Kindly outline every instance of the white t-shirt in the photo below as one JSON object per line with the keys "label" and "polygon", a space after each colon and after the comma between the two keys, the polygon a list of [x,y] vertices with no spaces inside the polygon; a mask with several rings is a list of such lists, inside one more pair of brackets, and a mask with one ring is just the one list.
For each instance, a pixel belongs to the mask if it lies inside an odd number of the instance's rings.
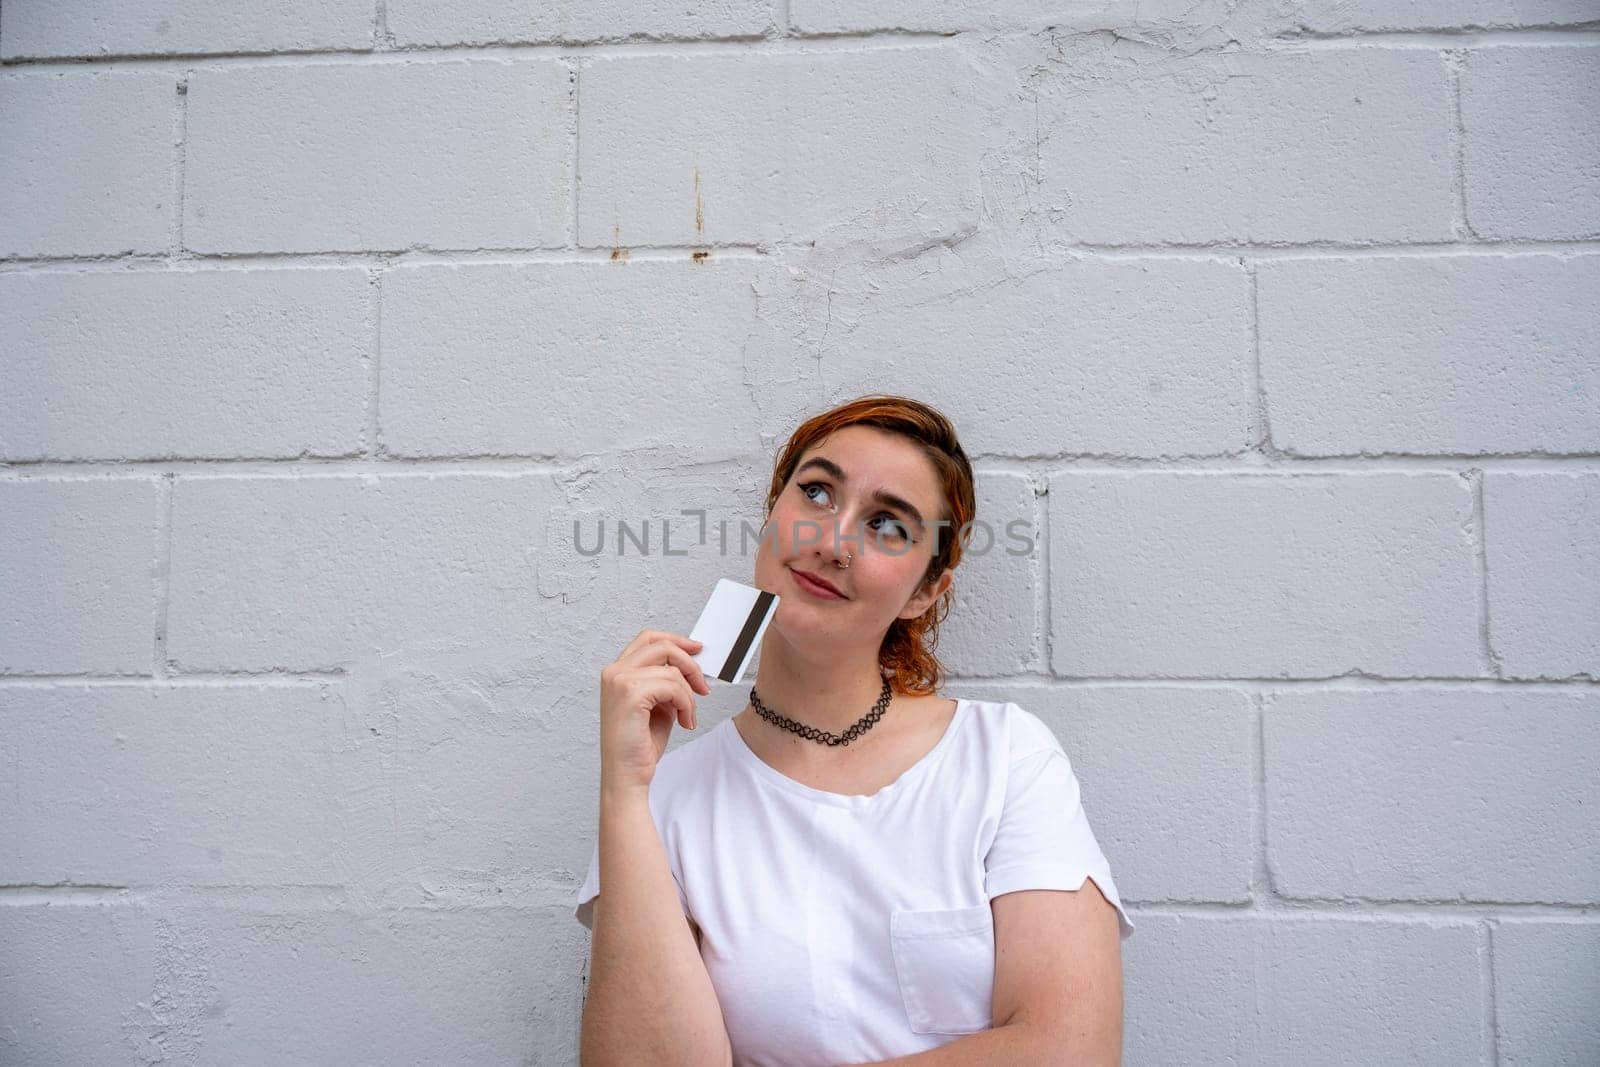
{"label": "white t-shirt", "polygon": [[[1122,940],[1134,931],[1080,800],[1079,782],[1058,740],[1042,720],[1013,703],[958,700],[956,715],[935,747],[895,781],[871,796],[845,795],[809,787],[772,768],[751,750],[730,718],[662,756],[648,798],[684,910],[702,930],[702,951],[739,1067],[874,1061],[924,1051],[990,1026],[995,954],[990,898],[1024,889],[1077,890],[1089,876],[1117,909]],[[597,843],[585,881],[574,900],[579,921],[592,930],[593,899],[599,891]]]}

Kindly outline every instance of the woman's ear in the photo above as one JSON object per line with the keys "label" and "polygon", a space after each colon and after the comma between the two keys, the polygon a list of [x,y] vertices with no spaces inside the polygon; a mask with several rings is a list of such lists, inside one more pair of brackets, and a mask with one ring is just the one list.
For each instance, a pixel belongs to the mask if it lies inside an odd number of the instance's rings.
{"label": "woman's ear", "polygon": [[919,617],[950,588],[953,582],[952,570],[948,568],[935,580],[925,584],[923,588],[913,595],[898,617],[904,619],[914,619]]}

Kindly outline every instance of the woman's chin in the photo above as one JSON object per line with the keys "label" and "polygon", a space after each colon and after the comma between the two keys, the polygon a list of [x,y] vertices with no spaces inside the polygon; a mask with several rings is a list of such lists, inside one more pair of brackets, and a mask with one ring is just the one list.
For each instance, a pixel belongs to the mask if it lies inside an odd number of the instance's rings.
{"label": "woman's chin", "polygon": [[837,662],[859,647],[868,638],[840,631],[837,621],[799,605],[787,616],[783,610],[787,601],[780,601],[779,607],[768,627],[768,635],[788,646],[795,653],[804,658],[828,662]]}

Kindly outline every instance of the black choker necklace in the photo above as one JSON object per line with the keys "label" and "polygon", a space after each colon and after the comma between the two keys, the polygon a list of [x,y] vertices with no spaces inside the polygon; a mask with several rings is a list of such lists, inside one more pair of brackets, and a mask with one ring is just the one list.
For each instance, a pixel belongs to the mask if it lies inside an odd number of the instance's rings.
{"label": "black choker necklace", "polygon": [[750,690],[750,700],[758,715],[780,727],[806,738],[833,746],[846,745],[860,736],[883,716],[891,700],[891,689],[889,680],[884,678],[882,694],[869,712],[839,736],[796,722],[773,711],[761,702],[754,687]]}

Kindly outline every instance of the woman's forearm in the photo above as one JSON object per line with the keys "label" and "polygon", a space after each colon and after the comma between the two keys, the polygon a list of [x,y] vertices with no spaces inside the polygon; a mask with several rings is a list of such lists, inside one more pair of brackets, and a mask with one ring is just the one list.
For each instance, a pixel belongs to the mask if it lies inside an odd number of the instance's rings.
{"label": "woman's forearm", "polygon": [[715,1065],[731,1063],[730,1046],[719,1003],[677,895],[667,857],[651,813],[646,788],[608,789],[603,783],[600,807],[599,877],[602,890],[594,902],[590,976],[581,1027],[580,1059],[584,1067],[606,1067],[613,1064]]}
{"label": "woman's forearm", "polygon": [[1049,1065],[1115,1065],[1121,1063],[1121,1039],[1106,1034],[1065,1036],[1059,1032],[1041,1031],[1027,1024],[1018,1023],[996,1027],[963,1036],[931,1050],[891,1059],[857,1064],[852,1067],[964,1067],[968,1065],[1010,1064]]}

